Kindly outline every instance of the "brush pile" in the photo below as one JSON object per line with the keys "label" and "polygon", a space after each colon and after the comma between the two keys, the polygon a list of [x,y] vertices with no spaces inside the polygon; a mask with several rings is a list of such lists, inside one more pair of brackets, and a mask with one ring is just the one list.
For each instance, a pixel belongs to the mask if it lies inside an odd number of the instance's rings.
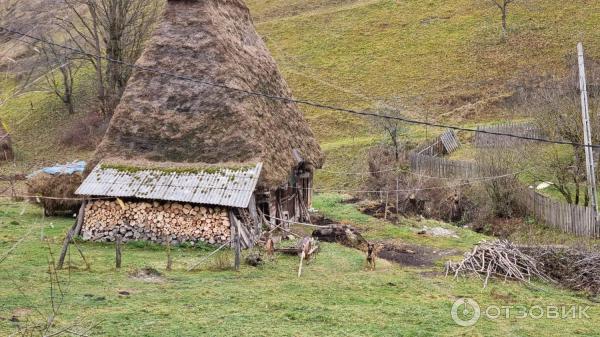
{"label": "brush pile", "polygon": [[85,217],[82,229],[82,235],[85,240],[102,241],[115,241],[117,234],[122,237],[124,242],[135,240],[145,240],[160,243],[166,243],[166,240],[170,240],[171,244],[205,242],[212,244],[223,243],[230,241],[230,224],[227,209],[218,207],[202,207],[185,203],[133,202],[117,200],[102,200],[92,202],[86,205]]}
{"label": "brush pile", "polygon": [[537,260],[545,274],[567,288],[579,291],[585,291],[594,294],[600,294],[600,253],[581,248],[577,248],[561,246],[527,246],[520,249]]}
{"label": "brush pile", "polygon": [[446,275],[453,274],[456,279],[459,275],[476,274],[484,278],[484,288],[491,276],[507,279],[528,282],[535,278],[548,282],[559,284],[566,288],[578,291],[584,291],[594,295],[600,294],[600,252],[594,251],[588,249],[564,246],[544,246],[540,245],[526,246],[518,246],[506,240],[499,240],[491,242],[483,241],[474,247],[472,251],[465,254],[464,258],[460,263],[446,262]]}
{"label": "brush pile", "polygon": [[446,262],[446,275],[453,273],[455,278],[462,274],[470,274],[475,273],[484,279],[484,289],[492,276],[507,279],[515,280],[525,282],[530,282],[532,278],[537,278],[548,281],[552,281],[540,268],[540,264],[532,257],[523,253],[517,246],[510,242],[505,240],[498,240],[491,242],[483,241],[476,245],[471,252],[466,253],[464,259],[460,263]]}

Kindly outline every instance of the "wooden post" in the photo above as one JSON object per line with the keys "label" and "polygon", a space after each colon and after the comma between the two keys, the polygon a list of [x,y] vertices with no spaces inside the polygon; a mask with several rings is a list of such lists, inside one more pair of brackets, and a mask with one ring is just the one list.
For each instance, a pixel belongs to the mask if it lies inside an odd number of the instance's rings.
{"label": "wooden post", "polygon": [[121,249],[122,238],[120,233],[118,233],[115,239],[115,245],[116,253],[115,258],[116,268],[119,269],[121,268],[121,256],[122,258]]}
{"label": "wooden post", "polygon": [[591,206],[595,214],[595,219],[599,220],[597,196],[595,170],[593,151],[591,147],[592,143],[588,99],[586,78],[583,45],[582,43],[578,43],[577,48],[578,54],[579,76],[579,83],[581,94],[581,104],[585,151],[588,192],[590,194]]}
{"label": "wooden post", "polygon": [[386,191],[385,207],[384,210],[384,220],[387,220],[388,207],[389,197],[389,191]]}
{"label": "wooden post", "polygon": [[68,248],[68,247],[74,236],[78,235],[81,230],[83,224],[85,213],[86,202],[83,202],[80,207],[75,223],[73,225],[69,230],[63,242],[63,246],[57,264],[56,269],[62,269]]}
{"label": "wooden post", "polygon": [[396,221],[398,221],[399,215],[399,183],[398,176],[396,176]]}
{"label": "wooden post", "polygon": [[241,261],[241,250],[240,225],[238,220],[232,210],[229,211],[230,224],[233,236],[233,246],[235,254],[235,270],[238,271],[240,267]]}
{"label": "wooden post", "polygon": [[235,239],[235,267],[236,271],[239,271],[241,262],[241,248],[240,231],[239,224],[240,223],[236,224]]}
{"label": "wooden post", "polygon": [[165,238],[166,242],[166,246],[167,260],[166,269],[167,271],[171,271],[172,269],[172,264],[171,245],[171,240],[167,238]]}

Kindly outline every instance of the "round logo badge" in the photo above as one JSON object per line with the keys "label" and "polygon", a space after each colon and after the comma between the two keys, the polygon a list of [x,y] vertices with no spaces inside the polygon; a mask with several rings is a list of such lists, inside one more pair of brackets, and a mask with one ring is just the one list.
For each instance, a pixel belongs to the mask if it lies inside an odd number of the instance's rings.
{"label": "round logo badge", "polygon": [[475,325],[479,319],[481,315],[480,307],[477,302],[472,299],[468,298],[460,298],[454,302],[452,307],[451,314],[452,318],[456,324],[461,325],[459,326],[467,327]]}

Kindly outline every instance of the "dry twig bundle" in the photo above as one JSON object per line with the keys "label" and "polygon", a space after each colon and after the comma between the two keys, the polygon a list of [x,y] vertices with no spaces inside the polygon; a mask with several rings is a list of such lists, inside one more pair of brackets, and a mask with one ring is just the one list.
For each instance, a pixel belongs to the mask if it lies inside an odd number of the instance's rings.
{"label": "dry twig bundle", "polygon": [[466,274],[475,273],[481,277],[485,275],[484,284],[484,288],[486,287],[490,277],[495,276],[503,278],[526,282],[530,282],[532,278],[539,278],[548,281],[553,281],[543,273],[539,268],[538,262],[530,256],[523,253],[517,246],[510,242],[505,240],[498,240],[491,242],[483,241],[474,247],[472,251],[465,254],[465,258],[459,263],[446,262],[446,275],[453,273],[455,278],[462,274]]}
{"label": "dry twig bundle", "polygon": [[560,246],[535,246],[531,247],[524,247],[520,249],[536,259],[544,273],[562,285],[570,289],[586,291],[593,294],[600,294],[600,253],[579,248]]}

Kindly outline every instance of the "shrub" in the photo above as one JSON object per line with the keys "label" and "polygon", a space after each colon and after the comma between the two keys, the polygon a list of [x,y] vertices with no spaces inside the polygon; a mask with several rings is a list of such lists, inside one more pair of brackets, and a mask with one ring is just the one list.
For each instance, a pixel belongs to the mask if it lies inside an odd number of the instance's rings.
{"label": "shrub", "polygon": [[108,126],[108,121],[100,116],[100,115],[94,112],[89,114],[82,118],[77,120],[65,130],[61,139],[61,144],[81,149],[93,150],[101,140]]}

